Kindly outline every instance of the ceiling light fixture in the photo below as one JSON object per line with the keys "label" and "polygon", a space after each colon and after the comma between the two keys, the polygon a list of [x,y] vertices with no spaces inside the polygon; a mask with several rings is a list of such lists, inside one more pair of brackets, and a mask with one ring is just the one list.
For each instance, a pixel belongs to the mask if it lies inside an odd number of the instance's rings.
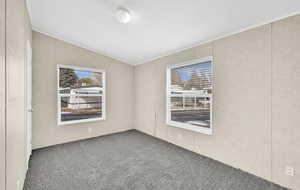
{"label": "ceiling light fixture", "polygon": [[124,24],[129,23],[131,19],[131,15],[129,11],[126,9],[122,7],[118,7],[120,8],[117,8],[115,15],[115,16],[118,21],[119,22]]}

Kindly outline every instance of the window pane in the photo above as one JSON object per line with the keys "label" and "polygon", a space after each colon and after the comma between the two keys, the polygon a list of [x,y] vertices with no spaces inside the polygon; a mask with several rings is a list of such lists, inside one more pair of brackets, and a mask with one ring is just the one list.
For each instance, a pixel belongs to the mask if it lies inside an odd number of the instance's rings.
{"label": "window pane", "polygon": [[183,97],[171,97],[171,110],[179,110],[183,109]]}
{"label": "window pane", "polygon": [[100,96],[72,96],[68,97],[61,97],[61,121],[69,121],[87,119],[97,118],[101,118],[102,116],[102,97]]}
{"label": "window pane", "polygon": [[186,123],[201,127],[210,128],[210,97],[171,97],[171,120],[174,121]]}
{"label": "window pane", "polygon": [[180,67],[171,69],[171,89],[169,89],[173,91],[192,90],[199,90],[203,92],[204,93],[211,93],[212,85],[212,76],[211,63],[210,61],[208,62],[201,63]]}
{"label": "window pane", "polygon": [[103,77],[101,72],[97,72],[93,71],[79,69],[65,68],[60,68],[59,71],[59,92],[65,94],[70,94],[68,93],[75,94],[73,93],[80,94],[97,94],[101,92],[103,85]]}

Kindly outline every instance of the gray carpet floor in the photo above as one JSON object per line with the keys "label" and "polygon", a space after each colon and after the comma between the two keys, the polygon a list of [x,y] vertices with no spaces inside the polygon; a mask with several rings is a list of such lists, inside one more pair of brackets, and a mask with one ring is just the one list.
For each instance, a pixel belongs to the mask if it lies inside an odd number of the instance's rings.
{"label": "gray carpet floor", "polygon": [[281,190],[286,189],[249,174],[216,161],[189,151],[168,143],[136,131],[132,130],[126,132],[75,142],[54,146],[33,151],[25,183],[24,190]]}

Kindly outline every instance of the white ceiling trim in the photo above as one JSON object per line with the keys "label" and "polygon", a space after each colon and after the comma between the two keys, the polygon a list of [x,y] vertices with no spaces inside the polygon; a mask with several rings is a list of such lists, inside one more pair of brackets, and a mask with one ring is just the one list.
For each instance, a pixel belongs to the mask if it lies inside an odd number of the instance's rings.
{"label": "white ceiling trim", "polygon": [[136,65],[129,62],[128,61],[118,57],[112,56],[100,51],[78,42],[76,42],[72,40],[67,39],[58,35],[52,34],[48,32],[46,32],[34,26],[32,26],[32,30],[40,33],[62,41],[70,44],[87,50],[95,53],[102,56],[106,56],[107,57],[121,62],[124,63],[132,65]]}
{"label": "white ceiling trim", "polygon": [[272,19],[268,21],[262,22],[258,24],[247,27],[237,31],[222,35],[216,37],[205,41],[200,41],[188,46],[171,51],[168,52],[152,58],[146,59],[142,61],[132,64],[135,65],[139,65],[154,61],[161,58],[174,54],[199,46],[221,39],[228,37],[256,28],[264,25],[271,24],[277,21],[290,17],[300,14],[300,12],[295,12],[293,13]]}

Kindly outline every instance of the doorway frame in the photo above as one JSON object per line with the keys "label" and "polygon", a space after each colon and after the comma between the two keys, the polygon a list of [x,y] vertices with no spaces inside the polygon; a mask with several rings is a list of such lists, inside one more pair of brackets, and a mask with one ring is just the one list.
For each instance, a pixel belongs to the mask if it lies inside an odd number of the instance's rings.
{"label": "doorway frame", "polygon": [[25,45],[25,70],[24,68],[25,74],[25,101],[25,124],[26,128],[25,139],[25,144],[26,164],[26,169],[28,169],[29,160],[32,152],[32,114],[33,110],[32,105],[32,48],[31,44],[28,39]]}

